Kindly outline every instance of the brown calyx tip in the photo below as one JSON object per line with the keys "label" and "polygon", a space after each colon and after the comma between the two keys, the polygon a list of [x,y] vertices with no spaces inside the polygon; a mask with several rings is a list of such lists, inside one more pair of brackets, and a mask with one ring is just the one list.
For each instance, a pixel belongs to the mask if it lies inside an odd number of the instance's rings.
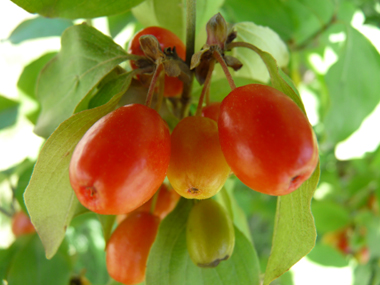
{"label": "brown calyx tip", "polygon": [[93,186],[89,186],[85,187],[86,192],[88,193],[90,197],[94,197],[97,193],[97,191],[95,187]]}
{"label": "brown calyx tip", "polygon": [[193,195],[197,195],[201,192],[200,191],[199,189],[195,187],[192,187],[188,189],[187,192],[193,194]]}
{"label": "brown calyx tip", "polygon": [[213,268],[219,265],[220,262],[228,259],[229,257],[229,255],[227,255],[223,258],[214,260],[213,262],[206,264],[202,264],[198,263],[197,266],[204,268]]}

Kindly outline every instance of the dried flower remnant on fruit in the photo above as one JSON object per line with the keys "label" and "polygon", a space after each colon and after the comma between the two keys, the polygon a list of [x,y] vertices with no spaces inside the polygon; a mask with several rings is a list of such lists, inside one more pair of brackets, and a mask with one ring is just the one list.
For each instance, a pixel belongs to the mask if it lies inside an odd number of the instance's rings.
{"label": "dried flower remnant on fruit", "polygon": [[226,22],[220,13],[219,13],[215,15],[208,21],[208,22],[206,26],[207,35],[207,39],[206,43],[210,46],[217,46],[222,50],[224,50],[226,41],[228,37],[227,31],[228,31]]}

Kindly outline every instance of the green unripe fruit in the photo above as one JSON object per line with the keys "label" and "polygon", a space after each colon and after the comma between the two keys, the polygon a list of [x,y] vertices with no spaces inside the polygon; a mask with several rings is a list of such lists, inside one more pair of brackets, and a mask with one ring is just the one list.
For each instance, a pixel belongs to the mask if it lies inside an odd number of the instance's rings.
{"label": "green unripe fruit", "polygon": [[229,258],[232,254],[235,242],[234,226],[229,216],[223,207],[219,203],[211,199],[206,200],[202,200],[194,205],[188,217],[186,233],[187,242],[187,246],[190,257],[195,264],[200,267],[216,267],[220,262]]}

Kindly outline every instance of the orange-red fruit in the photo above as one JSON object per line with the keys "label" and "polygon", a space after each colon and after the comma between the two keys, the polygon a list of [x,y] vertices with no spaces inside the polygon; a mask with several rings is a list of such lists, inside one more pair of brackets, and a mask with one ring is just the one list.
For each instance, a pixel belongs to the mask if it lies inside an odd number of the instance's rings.
{"label": "orange-red fruit", "polygon": [[[170,189],[164,184],[163,183],[159,191],[155,207],[153,213],[153,214],[161,219],[161,220],[165,218],[175,207],[180,198],[180,196],[177,192],[172,189]],[[151,208],[153,197],[150,200],[137,209],[135,210],[138,211],[144,211],[149,212]]]}
{"label": "orange-red fruit", "polygon": [[202,108],[202,116],[205,117],[209,118],[217,122],[218,122],[219,117],[220,113],[220,108],[221,102],[213,102],[209,104],[209,105]]}
{"label": "orange-red fruit", "polygon": [[132,104],[121,107],[105,116],[94,124],[86,133],[75,148],[71,161],[69,171],[71,184],[80,202],[91,211],[101,214],[122,214],[130,212],[137,208],[150,199],[160,186],[165,178],[170,158],[170,134],[166,124],[155,110],[139,104]]}
{"label": "orange-red fruit", "polygon": [[216,194],[223,186],[230,172],[230,168],[227,163],[222,153],[218,137],[218,130],[216,122],[208,118],[198,116],[193,117],[188,117],[179,122],[173,131],[171,137],[171,157],[167,175],[170,182],[177,193],[186,198],[206,199]]}
{"label": "orange-red fruit", "polygon": [[109,275],[115,280],[124,284],[137,284],[144,281],[145,275],[146,264],[150,249],[155,239],[157,232],[160,220],[159,218],[147,212],[135,212],[128,216],[115,230],[108,241],[106,251],[106,264]]}
{"label": "orange-red fruit", "polygon": [[[152,26],[144,29],[135,34],[130,43],[128,49],[128,53],[141,56],[145,56],[140,46],[139,38],[144,35],[151,35],[155,36],[160,44],[162,50],[169,47],[171,48],[175,47],[177,53],[179,57],[183,60],[185,60],[186,54],[186,48],[182,41],[172,32],[166,29],[160,27]],[[183,85],[181,80],[176,77],[165,76],[164,96],[168,97],[172,97],[181,94]],[[134,70],[138,67],[131,60],[131,65]],[[144,80],[141,76],[140,79]]]}
{"label": "orange-red fruit", "polygon": [[291,99],[281,92],[269,86],[256,84],[250,84],[235,89],[222,101],[218,123],[220,141],[223,153],[234,174],[247,186],[257,191],[272,195],[283,195],[288,194],[295,190],[306,180],[311,176],[318,162],[318,150],[316,138],[311,126],[303,112]]}
{"label": "orange-red fruit", "polygon": [[13,234],[17,237],[23,235],[36,232],[35,231],[35,229],[33,225],[30,220],[29,216],[22,211],[20,211],[13,216],[12,221],[12,230]]}

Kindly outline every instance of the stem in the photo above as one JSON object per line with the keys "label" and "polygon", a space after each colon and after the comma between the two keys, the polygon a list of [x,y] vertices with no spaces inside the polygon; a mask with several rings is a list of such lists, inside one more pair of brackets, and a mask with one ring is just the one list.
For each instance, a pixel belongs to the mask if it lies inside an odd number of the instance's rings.
{"label": "stem", "polygon": [[[190,67],[191,59],[194,53],[195,47],[195,40],[196,18],[196,0],[187,0],[186,3],[186,64]],[[190,105],[191,101],[190,99],[191,95],[191,91],[193,79],[193,71],[189,82],[184,82],[183,87],[181,98],[182,107],[181,108],[180,113],[181,119],[187,115]]]}
{"label": "stem", "polygon": [[213,50],[213,57],[220,63],[223,70],[225,74],[229,84],[232,90],[236,89],[236,86],[230,72],[229,73],[228,67],[225,62],[223,58],[219,52],[215,50],[214,52]]}
{"label": "stem", "polygon": [[150,215],[151,213],[153,216],[154,212],[157,202],[159,193],[161,190],[162,185],[161,187],[160,185],[160,187],[156,192],[153,197],[152,200],[150,211]]}
{"label": "stem", "polygon": [[158,96],[157,101],[155,108],[155,109],[158,113],[161,108],[162,104],[162,103],[164,96],[165,78],[165,73],[163,72],[161,72],[159,76],[158,82],[159,84]]}
{"label": "stem", "polygon": [[194,54],[195,46],[195,39],[196,17],[196,0],[187,0],[186,3],[186,62],[188,66],[190,66],[191,60],[192,55]]}
{"label": "stem", "polygon": [[212,73],[214,69],[215,61],[214,59],[211,59],[209,67],[204,84],[199,100],[196,112],[196,116],[201,116],[202,112],[202,107],[205,94],[209,93],[209,91],[211,80]]}
{"label": "stem", "polygon": [[161,63],[158,63],[155,71],[152,78],[149,88],[145,104],[148,107],[150,107],[152,100],[154,92],[154,90],[155,86],[160,74],[163,69],[163,67]]}

